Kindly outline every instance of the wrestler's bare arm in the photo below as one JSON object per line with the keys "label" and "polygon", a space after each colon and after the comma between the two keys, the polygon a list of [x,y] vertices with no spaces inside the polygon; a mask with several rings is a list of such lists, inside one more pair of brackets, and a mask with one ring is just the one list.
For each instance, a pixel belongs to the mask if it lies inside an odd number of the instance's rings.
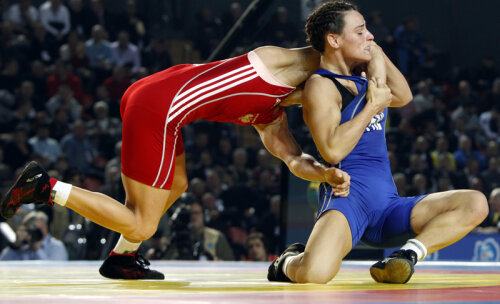
{"label": "wrestler's bare arm", "polygon": [[320,53],[309,47],[289,49],[271,46],[265,46],[255,49],[256,53],[270,72],[282,82],[291,86],[298,86],[304,82],[319,66],[320,60]]}
{"label": "wrestler's bare arm", "polygon": [[263,125],[256,125],[254,126],[258,132],[263,143],[270,153],[284,161],[293,174],[301,178],[312,181],[325,182],[329,183],[335,190],[335,195],[344,197],[349,194],[350,178],[348,174],[338,169],[325,167],[310,155],[303,152],[291,134],[288,128],[287,118],[285,112],[281,116],[269,124]]}
{"label": "wrestler's bare arm", "polygon": [[386,86],[378,88],[374,81],[370,81],[367,93],[367,103],[363,109],[352,119],[344,123],[340,124],[341,118],[341,110],[342,98],[338,90],[331,80],[314,74],[307,82],[303,94],[303,116],[305,122],[309,128],[316,146],[322,157],[328,162],[332,164],[337,164],[349,154],[355,147],[373,116],[385,109],[390,104],[391,98],[390,90]]}
{"label": "wrestler's bare arm", "polygon": [[380,86],[385,82],[390,89],[393,96],[391,107],[401,107],[409,103],[414,98],[405,77],[390,60],[386,55],[381,47],[374,42],[372,44],[372,59],[368,65],[367,72],[369,78],[375,78]]}

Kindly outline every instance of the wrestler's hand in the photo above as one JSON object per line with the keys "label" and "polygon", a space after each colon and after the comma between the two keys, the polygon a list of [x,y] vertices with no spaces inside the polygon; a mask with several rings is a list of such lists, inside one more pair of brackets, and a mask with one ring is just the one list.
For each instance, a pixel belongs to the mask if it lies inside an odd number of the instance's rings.
{"label": "wrestler's hand", "polygon": [[382,112],[385,108],[389,107],[392,101],[392,94],[390,88],[385,84],[379,84],[375,78],[372,78],[369,80],[367,94],[366,96],[367,104],[368,105],[374,108],[376,113]]}
{"label": "wrestler's hand", "polygon": [[349,193],[350,187],[350,176],[345,172],[341,170],[334,167],[330,167],[325,170],[325,179],[327,183],[331,185],[334,191],[335,196],[343,197],[347,197]]}

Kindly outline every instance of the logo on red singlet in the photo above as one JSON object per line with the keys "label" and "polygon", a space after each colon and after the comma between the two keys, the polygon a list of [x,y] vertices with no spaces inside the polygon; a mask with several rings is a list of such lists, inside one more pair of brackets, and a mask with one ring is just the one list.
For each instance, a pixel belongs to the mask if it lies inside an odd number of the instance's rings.
{"label": "logo on red singlet", "polygon": [[247,114],[238,118],[239,121],[246,124],[255,122],[259,115],[260,114]]}

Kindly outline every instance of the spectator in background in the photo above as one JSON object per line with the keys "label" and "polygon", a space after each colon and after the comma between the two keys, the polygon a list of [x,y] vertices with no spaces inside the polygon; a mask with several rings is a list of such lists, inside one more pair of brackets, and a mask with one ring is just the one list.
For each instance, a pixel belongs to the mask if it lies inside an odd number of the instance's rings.
{"label": "spectator in background", "polygon": [[21,77],[19,68],[19,62],[15,59],[11,58],[5,62],[5,64],[0,74],[0,89],[8,90],[11,94],[15,94],[15,89],[18,88],[21,83]]}
{"label": "spectator in background", "polygon": [[49,232],[49,223],[48,216],[44,213],[40,211],[30,211],[23,219],[22,225],[16,230],[16,244],[3,250],[0,256],[0,260],[68,260],[68,255],[63,243],[59,240],[51,236]]}
{"label": "spectator in background", "polygon": [[429,85],[426,81],[420,81],[418,84],[418,93],[414,96],[413,101],[416,104],[418,112],[420,113],[433,108],[435,99],[435,96],[431,93]]}
{"label": "spectator in background", "polygon": [[141,19],[137,14],[136,5],[136,0],[127,0],[125,6],[124,11],[115,18],[117,22],[116,26],[119,31],[124,31],[130,34],[130,41],[141,49],[146,42],[146,28],[144,23]]}
{"label": "spectator in background", "polygon": [[246,184],[251,182],[255,179],[250,169],[247,168],[247,153],[245,149],[240,147],[234,150],[233,155],[233,163],[229,166],[229,170],[235,178],[235,183],[241,183]]}
{"label": "spectator in background", "polygon": [[243,12],[242,8],[240,3],[236,2],[232,2],[230,5],[229,10],[223,13],[223,15],[221,19],[222,29],[223,29],[223,33],[228,33],[233,26],[241,16]]}
{"label": "spectator in background", "polygon": [[14,27],[14,31],[18,33],[27,34],[31,31],[34,23],[38,21],[39,17],[39,12],[35,7],[31,5],[31,0],[20,0],[19,3],[15,3],[10,6],[7,15],[7,20],[11,22]]}
{"label": "spectator in background", "polygon": [[437,139],[436,142],[436,149],[431,152],[431,156],[433,165],[434,168],[438,168],[438,158],[443,154],[448,161],[448,165],[447,168],[452,171],[455,171],[456,167],[456,165],[455,160],[453,155],[449,150],[449,146],[448,141],[444,134],[440,134]]}
{"label": "spectator in background", "polygon": [[76,53],[76,48],[78,44],[80,41],[78,33],[74,31],[69,32],[69,33],[65,43],[60,46],[59,51],[59,59],[61,59],[64,63],[68,63],[69,62],[71,57]]}
{"label": "spectator in background", "polygon": [[232,156],[233,152],[233,146],[230,138],[225,136],[220,138],[217,146],[216,151],[214,154],[214,162],[218,165],[224,167],[228,167],[231,163]]}
{"label": "spectator in background", "polygon": [[216,198],[219,198],[223,191],[227,189],[227,185],[223,183],[222,182],[219,172],[217,172],[221,170],[208,169],[206,172],[206,184],[207,188],[211,191]]}
{"label": "spectator in background", "polygon": [[59,141],[62,137],[70,132],[70,130],[69,126],[70,120],[68,116],[70,115],[67,110],[63,107],[57,109],[54,115],[50,124],[50,133],[53,138]]}
{"label": "spectator in background", "polygon": [[29,128],[23,124],[19,124],[12,135],[12,139],[8,141],[4,146],[4,154],[5,162],[14,170],[23,167],[27,163],[30,158],[32,154],[33,150],[31,146],[28,142],[28,136]]}
{"label": "spectator in background", "polygon": [[110,43],[106,39],[106,34],[102,26],[97,24],[92,27],[92,31],[91,38],[86,41],[86,46],[87,54],[89,58],[90,67],[95,70],[108,70],[111,68],[111,64],[113,60],[113,56],[111,47]]}
{"label": "spectator in background", "polygon": [[281,195],[273,195],[269,201],[269,206],[263,212],[263,214],[258,220],[257,230],[262,232],[266,236],[268,241],[269,241],[267,249],[268,249],[268,253],[272,254],[276,253],[280,250],[279,246],[280,234],[281,202]]}
{"label": "spectator in background", "polygon": [[143,65],[149,69],[151,73],[155,73],[165,69],[172,66],[172,62],[171,57],[167,49],[166,44],[164,40],[152,37],[149,43],[145,48],[142,55],[142,61]]}
{"label": "spectator in background", "polygon": [[80,102],[83,98],[83,94],[82,85],[80,79],[75,75],[68,70],[65,64],[62,60],[57,60],[55,63],[55,68],[53,73],[48,76],[47,80],[48,96],[52,97],[58,92],[59,86],[64,84],[70,87],[74,97]]}
{"label": "spectator in background", "polygon": [[195,44],[195,48],[199,50],[201,59],[207,59],[211,53],[215,48],[218,44],[223,35],[222,30],[221,22],[218,18],[214,17],[213,12],[210,8],[206,7],[198,14],[197,21],[194,40]]}
{"label": "spectator in background", "polygon": [[73,132],[64,136],[61,140],[61,149],[66,156],[67,154],[70,167],[76,169],[80,172],[84,174],[88,172],[90,167],[93,162],[96,155],[94,150],[91,145],[87,137],[85,124],[82,120],[77,120],[73,125]]}
{"label": "spectator in background", "polygon": [[407,192],[408,184],[407,186],[406,176],[402,173],[401,173],[397,172],[399,173],[394,173],[393,176],[394,183],[398,192],[398,195],[401,196],[407,196]]}
{"label": "spectator in background", "polygon": [[122,30],[118,34],[117,41],[111,43],[112,57],[112,63],[117,66],[126,67],[130,69],[130,75],[134,75],[138,73],[141,66],[141,60],[139,51],[138,47],[129,41],[129,36],[128,32]]}
{"label": "spectator in background", "polygon": [[[497,103],[493,104],[491,110],[481,113],[479,117],[479,124],[484,133],[488,139],[500,141],[500,102]],[[499,85],[500,87],[500,80]]]}
{"label": "spectator in background", "polygon": [[259,176],[261,172],[267,170],[271,175],[273,182],[279,182],[280,172],[280,168],[273,163],[272,162],[271,154],[264,148],[260,148],[257,153],[257,164],[253,170],[253,175],[255,176]]}
{"label": "spectator in background", "polygon": [[28,141],[32,147],[35,154],[39,156],[43,159],[43,165],[48,168],[52,166],[60,155],[61,151],[58,141],[50,137],[50,130],[48,122],[43,123],[39,123],[36,127],[36,131],[35,136],[31,137]]}
{"label": "spectator in background", "polygon": [[422,64],[425,59],[421,36],[418,30],[420,22],[417,18],[411,17],[406,20],[403,24],[397,27],[394,34],[394,38],[396,46],[396,52],[398,59],[398,69],[405,75],[409,75],[414,68]]}
{"label": "spectator in background", "polygon": [[53,63],[58,56],[58,50],[59,46],[56,44],[51,42],[47,35],[46,31],[42,24],[37,22],[33,26],[33,37],[30,41],[30,52],[28,56],[31,61],[36,60],[40,60],[45,64],[49,64]]}
{"label": "spectator in background", "polygon": [[200,252],[199,259],[218,260],[234,260],[234,255],[230,246],[226,238],[223,233],[215,229],[211,228],[205,226],[203,212],[203,208],[201,204],[197,202],[193,202],[190,207],[191,219],[190,223],[191,237],[194,244],[199,243]]}
{"label": "spectator in background", "polygon": [[73,122],[81,118],[81,104],[74,98],[72,89],[68,85],[64,84],[58,87],[57,94],[48,100],[46,107],[51,117],[54,118],[57,112],[63,110],[66,112],[66,116],[67,120],[65,123],[69,122]]}
{"label": "spectator in background", "polygon": [[[464,106],[467,104],[478,104],[479,102],[479,97],[477,93],[473,91],[472,90],[470,84],[467,80],[461,80],[458,84],[458,91],[459,95],[453,98],[450,103],[448,109],[454,111],[458,109],[459,107]],[[456,113],[455,116],[457,115]]]}
{"label": "spectator in background", "polygon": [[370,17],[369,21],[367,25],[368,30],[374,35],[374,39],[376,43],[382,47],[385,51],[385,52],[389,54],[388,57],[393,58],[389,55],[392,53],[392,47],[394,39],[390,32],[389,28],[384,24],[382,14],[380,11],[374,11],[370,13]]}
{"label": "spectator in background", "polygon": [[432,162],[432,158],[430,154],[429,147],[429,142],[426,136],[422,135],[418,136],[416,140],[412,149],[412,152],[418,155],[419,159],[420,159],[421,165],[422,170],[427,172],[432,169],[433,165]]}
{"label": "spectator in background", "polygon": [[35,90],[34,86],[32,82],[28,80],[24,80],[21,84],[16,95],[16,104],[19,105],[25,103],[29,103],[32,107],[33,105],[33,110],[38,110],[38,111],[44,108],[45,99],[44,99],[34,95],[35,91]]}
{"label": "spectator in background", "polygon": [[68,8],[70,13],[71,26],[71,30],[76,32],[80,37],[89,37],[90,33],[89,21],[90,17],[90,13],[87,7],[83,6],[82,0],[70,0],[68,4],[69,4]]}
{"label": "spectator in background", "polygon": [[[203,206],[197,201],[195,201],[184,207],[189,213],[189,236],[185,236],[180,240],[173,240],[166,252],[164,258],[169,259],[186,259],[209,260],[234,260],[234,254],[224,234],[218,230],[211,228],[205,226]],[[172,227],[173,236],[178,233],[177,228]],[[177,224],[178,220],[174,220],[172,224]]]}
{"label": "spectator in background", "polygon": [[9,164],[5,163],[4,158],[4,151],[2,146],[0,146],[0,187],[8,187],[8,185],[13,177],[12,172],[13,171]]}
{"label": "spectator in background", "polygon": [[86,124],[89,140],[94,148],[97,150],[100,155],[107,159],[111,159],[115,153],[115,143],[118,142],[121,137],[121,123],[119,119],[109,117],[109,109],[107,104],[103,101],[97,101],[93,107],[95,119],[90,121]]}
{"label": "spectator in background", "polygon": [[491,88],[483,90],[483,92],[481,95],[481,100],[479,108],[480,112],[482,112],[490,110],[495,104],[499,104],[500,102],[500,77],[496,77],[498,78],[494,79]]}
{"label": "spectator in background", "polygon": [[113,72],[112,76],[104,80],[103,85],[107,90],[109,98],[116,101],[120,101],[123,95],[126,90],[131,84],[131,79],[127,76],[126,69],[122,66],[117,66],[113,67]]}
{"label": "spectator in background", "polygon": [[472,158],[476,159],[480,168],[486,168],[486,160],[484,156],[477,150],[473,150],[471,141],[469,136],[465,135],[461,135],[459,139],[458,149],[454,153],[454,157],[456,161],[457,168],[461,170],[465,168],[467,161]]}
{"label": "spectator in background", "polygon": [[483,89],[491,86],[492,85],[495,78],[499,76],[499,74],[495,67],[494,59],[489,56],[487,56],[482,58],[480,67],[479,68],[477,74],[477,81],[476,86],[481,89]]}
{"label": "spectator in background", "polygon": [[260,262],[269,261],[273,261],[277,256],[268,253],[268,246],[267,241],[263,233],[255,232],[248,235],[246,243],[247,257],[247,261],[262,261]]}
{"label": "spectator in background", "polygon": [[67,7],[63,4],[61,0],[48,0],[40,6],[39,11],[40,17],[40,21],[43,26],[48,33],[51,41],[59,47],[63,42],[66,36],[70,32],[71,26],[70,13]]}
{"label": "spectator in background", "polygon": [[495,188],[500,188],[500,157],[496,156],[498,157],[491,157],[488,162],[488,168],[482,172],[480,174],[481,179],[482,179],[485,190],[485,192],[489,192]]}
{"label": "spectator in background", "polygon": [[418,173],[413,176],[412,180],[412,184],[408,192],[408,195],[412,196],[416,196],[425,194],[430,192],[429,186],[428,188],[429,183],[428,179],[424,174]]}
{"label": "spectator in background", "polygon": [[111,32],[113,38],[115,34],[113,25],[114,19],[104,6],[101,0],[90,0],[90,11],[88,23],[92,26],[95,25],[99,25],[106,31]]}
{"label": "spectator in background", "polygon": [[189,184],[188,192],[192,193],[197,201],[201,201],[203,195],[206,191],[206,184],[204,180],[200,178],[194,178],[190,179]]}
{"label": "spectator in background", "polygon": [[195,166],[192,172],[192,176],[194,177],[198,177],[203,179],[206,180],[206,175],[208,170],[213,167],[213,162],[211,153],[207,150],[201,152],[200,156],[200,160]]}
{"label": "spectator in background", "polygon": [[488,202],[489,206],[489,214],[487,218],[480,224],[480,226],[475,228],[472,232],[481,233],[500,233],[500,188],[494,188],[490,193]]}
{"label": "spectator in background", "polygon": [[297,38],[298,31],[296,26],[288,17],[288,12],[287,7],[281,6],[276,9],[274,19],[273,17],[265,30],[266,39],[270,44],[278,46],[290,48],[295,47],[298,45]]}
{"label": "spectator in background", "polygon": [[39,60],[36,60],[31,63],[31,71],[24,77],[28,82],[28,80],[33,84],[34,88],[33,97],[34,95],[33,104],[35,110],[40,111],[45,109],[46,100],[48,96],[47,89],[47,76],[45,70],[45,66],[43,62]]}

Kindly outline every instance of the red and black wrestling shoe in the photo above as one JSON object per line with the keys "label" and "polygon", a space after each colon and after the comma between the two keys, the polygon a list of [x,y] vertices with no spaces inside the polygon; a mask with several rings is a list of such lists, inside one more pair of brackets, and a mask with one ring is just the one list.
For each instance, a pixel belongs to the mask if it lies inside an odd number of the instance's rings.
{"label": "red and black wrestling shoe", "polygon": [[404,284],[408,282],[414,273],[414,266],[417,262],[417,254],[412,250],[405,250],[401,249],[394,252],[386,258],[372,265],[370,269],[370,273],[373,279],[377,282],[385,283]]}
{"label": "red and black wrestling shoe", "polygon": [[41,203],[53,206],[53,203],[50,196],[52,187],[50,182],[50,178],[44,169],[35,162],[33,161],[26,166],[17,180],[2,199],[0,203],[0,215],[6,219],[8,219],[12,217],[22,204],[36,203],[40,204]]}
{"label": "red and black wrestling shoe", "polygon": [[115,279],[142,280],[164,280],[164,275],[158,271],[149,269],[150,262],[136,251],[131,254],[118,254],[111,252],[102,265],[99,270],[99,273],[106,278]]}

